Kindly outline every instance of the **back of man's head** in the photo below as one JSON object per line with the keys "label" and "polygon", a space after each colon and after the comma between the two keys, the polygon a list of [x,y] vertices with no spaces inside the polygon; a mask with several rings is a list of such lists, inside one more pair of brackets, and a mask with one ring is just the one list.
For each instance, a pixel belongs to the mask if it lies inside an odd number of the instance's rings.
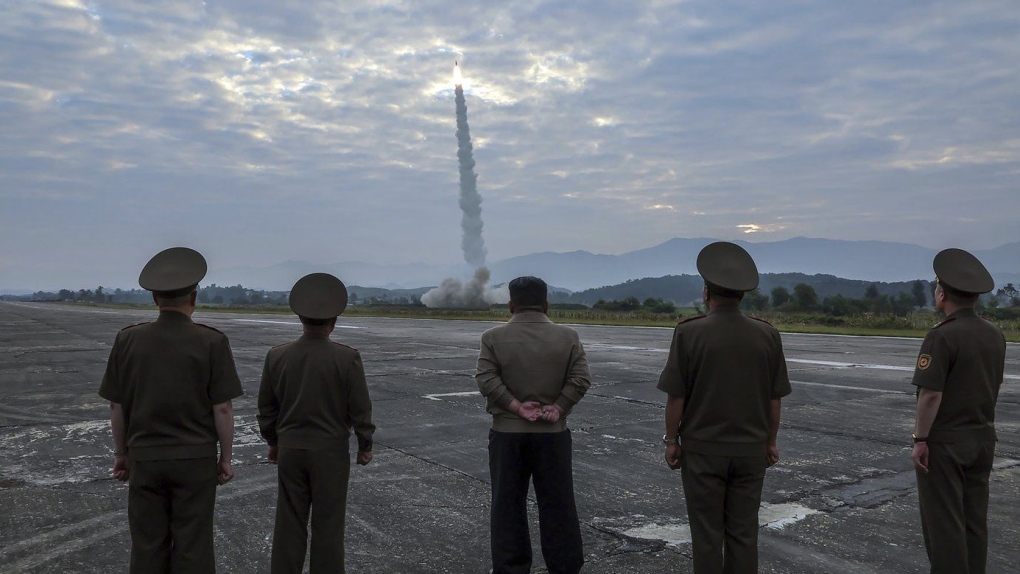
{"label": "back of man's head", "polygon": [[547,285],[542,279],[532,276],[524,276],[513,279],[508,286],[511,300],[517,308],[533,307],[538,308],[542,307],[547,301],[547,294],[548,290]]}
{"label": "back of man's head", "polygon": [[191,289],[182,294],[179,291],[175,292],[153,292],[153,299],[157,306],[162,309],[174,309],[185,308],[194,303],[193,298],[197,296],[197,289]]}
{"label": "back of man's head", "polygon": [[706,282],[705,287],[713,299],[722,300],[723,303],[738,303],[744,298],[744,293],[740,291],[736,291],[724,288],[708,282]]}
{"label": "back of man's head", "polygon": [[942,288],[948,300],[957,306],[962,307],[974,307],[977,303],[980,297],[980,294],[963,292],[940,282],[939,284]]}

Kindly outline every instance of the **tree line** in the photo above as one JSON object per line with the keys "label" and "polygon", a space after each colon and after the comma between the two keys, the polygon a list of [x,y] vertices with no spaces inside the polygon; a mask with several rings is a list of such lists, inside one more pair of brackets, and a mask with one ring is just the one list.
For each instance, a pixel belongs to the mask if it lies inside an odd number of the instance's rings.
{"label": "tree line", "polygon": [[[62,288],[58,291],[38,291],[28,296],[5,296],[6,299],[54,302],[66,302],[100,304],[147,304],[152,302],[151,292],[140,289],[119,289],[110,290],[98,285],[96,289],[80,289],[76,291]],[[197,301],[199,305],[248,306],[288,306],[289,292],[252,289],[241,285],[225,286],[212,284],[198,288]],[[369,296],[359,297],[357,291],[352,289],[349,293],[349,305],[421,305],[420,296],[412,293],[388,293],[384,290],[369,288]]]}
{"label": "tree line", "polygon": [[775,286],[768,296],[758,290],[746,293],[741,306],[748,310],[761,311],[769,309],[784,312],[821,312],[827,315],[838,316],[845,316],[869,313],[905,316],[914,310],[926,307],[929,301],[928,292],[935,290],[931,283],[917,279],[912,283],[910,292],[900,291],[897,295],[881,294],[876,284],[870,284],[860,298],[851,298],[838,294],[820,299],[813,286],[803,283],[799,283],[793,286],[792,292],[783,286]]}
{"label": "tree line", "polygon": [[[775,286],[767,294],[758,289],[745,293],[740,307],[749,312],[773,311],[784,312],[808,312],[840,317],[869,314],[903,317],[918,309],[929,308],[935,283],[916,279],[910,285],[910,291],[901,291],[894,295],[880,293],[877,284],[869,284],[860,298],[847,297],[838,293],[821,299],[813,286],[805,283],[796,283],[791,290],[784,286]],[[978,307],[984,314],[1004,319],[1020,317],[1020,290],[1011,283],[979,299]],[[657,298],[648,298],[643,302],[632,296],[619,300],[600,300],[593,305],[594,309],[610,311],[625,311],[676,314],[677,308],[673,302]]]}

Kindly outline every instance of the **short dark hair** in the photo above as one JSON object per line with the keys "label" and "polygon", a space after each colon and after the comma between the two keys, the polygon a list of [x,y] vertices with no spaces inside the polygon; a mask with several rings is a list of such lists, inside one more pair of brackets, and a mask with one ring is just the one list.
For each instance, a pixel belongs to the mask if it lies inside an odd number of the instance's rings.
{"label": "short dark hair", "polygon": [[197,288],[189,288],[187,291],[179,290],[167,292],[153,292],[157,306],[177,307],[189,304],[191,295],[197,291]]}
{"label": "short dark hair", "polygon": [[539,278],[532,276],[523,276],[513,279],[508,286],[511,300],[517,307],[540,307],[547,302],[547,298],[548,290],[546,282]]}
{"label": "short dark hair", "polygon": [[302,324],[312,326],[323,326],[327,325],[336,320],[336,318],[326,319],[314,319],[302,316],[299,316],[299,320],[300,320]]}
{"label": "short dark hair", "polygon": [[717,298],[725,298],[729,299],[742,300],[744,293],[740,291],[735,291],[721,287],[707,281],[704,286],[708,289],[710,296]]}
{"label": "short dark hair", "polygon": [[959,306],[972,306],[976,304],[980,296],[980,294],[969,293],[958,290],[939,281],[938,283],[942,288],[948,300]]}

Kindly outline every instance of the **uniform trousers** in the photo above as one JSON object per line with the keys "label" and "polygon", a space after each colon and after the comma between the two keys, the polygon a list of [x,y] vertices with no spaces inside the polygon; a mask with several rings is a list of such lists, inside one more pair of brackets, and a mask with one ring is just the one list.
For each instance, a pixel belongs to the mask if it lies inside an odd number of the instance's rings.
{"label": "uniform trousers", "polygon": [[132,544],[131,548],[130,569],[131,574],[204,574],[216,572],[213,542],[213,520],[218,470],[216,457],[196,458],[198,459],[132,461],[130,468],[128,504],[128,515]]}
{"label": "uniform trousers", "polygon": [[989,494],[989,478],[994,456],[995,441],[963,443],[929,443],[929,473],[917,471],[918,494],[923,533],[932,574],[984,574],[986,570],[988,536],[987,525],[987,514]]}
{"label": "uniform trousers", "polygon": [[302,572],[307,547],[309,515],[311,519],[310,573],[315,574],[341,574],[345,572],[345,521],[347,494],[350,472],[350,456],[348,452],[280,448],[278,454],[278,494],[271,562],[271,574],[298,574]]}
{"label": "uniform trousers", "polygon": [[526,574],[531,570],[532,554],[527,513],[529,482],[533,481],[538,508],[542,552],[549,574],[577,574],[584,563],[581,537],[574,497],[572,475],[572,442],[569,430],[553,433],[512,433],[489,430],[489,465],[492,488],[490,531],[493,574]]}
{"label": "uniform trousers", "polygon": [[683,450],[681,457],[681,473],[692,539],[694,573],[699,574],[752,574],[758,572],[758,515],[767,461],[763,448],[762,457],[736,457],[709,455]]}

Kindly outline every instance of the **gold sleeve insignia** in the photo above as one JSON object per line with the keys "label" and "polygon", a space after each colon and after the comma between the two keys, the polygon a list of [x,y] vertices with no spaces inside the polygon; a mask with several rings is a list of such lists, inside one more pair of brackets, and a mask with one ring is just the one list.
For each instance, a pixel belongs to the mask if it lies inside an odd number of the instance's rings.
{"label": "gold sleeve insignia", "polygon": [[918,359],[917,366],[918,370],[925,370],[931,365],[932,359],[931,355],[925,354],[921,354]]}

